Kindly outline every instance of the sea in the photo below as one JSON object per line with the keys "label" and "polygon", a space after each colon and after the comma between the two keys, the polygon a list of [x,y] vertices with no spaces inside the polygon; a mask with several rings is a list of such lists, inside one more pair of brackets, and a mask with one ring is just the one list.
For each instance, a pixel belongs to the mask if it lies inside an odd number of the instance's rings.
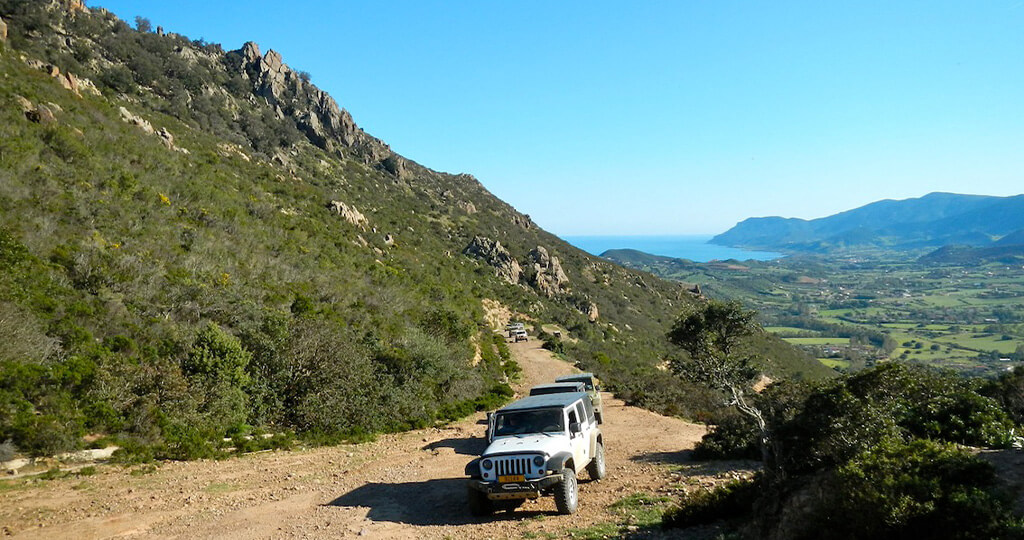
{"label": "sea", "polygon": [[611,249],[632,249],[655,255],[685,259],[697,262],[709,262],[715,260],[754,260],[763,261],[776,259],[785,256],[780,253],[748,250],[711,244],[707,242],[715,235],[646,235],[644,236],[563,236],[562,238],[571,244],[591,254],[599,256],[604,252]]}

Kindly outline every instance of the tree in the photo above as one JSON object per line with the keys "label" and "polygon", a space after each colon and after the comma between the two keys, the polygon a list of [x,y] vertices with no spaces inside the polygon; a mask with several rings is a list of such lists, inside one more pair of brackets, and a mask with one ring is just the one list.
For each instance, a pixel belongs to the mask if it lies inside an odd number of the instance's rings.
{"label": "tree", "polygon": [[752,366],[750,357],[737,351],[737,346],[742,338],[761,330],[755,320],[756,312],[744,309],[738,301],[725,302],[714,299],[683,312],[668,333],[668,338],[671,343],[683,349],[687,354],[686,358],[674,360],[671,364],[673,371],[694,382],[707,385],[724,392],[729,398],[728,404],[735,407],[754,422],[759,432],[762,457],[767,470],[772,470],[774,463],[771,450],[771,434],[764,415],[761,410],[747,399],[746,395],[759,371]]}
{"label": "tree", "polygon": [[136,27],[137,31],[144,33],[148,33],[152,31],[152,25],[149,19],[139,16],[135,16]]}

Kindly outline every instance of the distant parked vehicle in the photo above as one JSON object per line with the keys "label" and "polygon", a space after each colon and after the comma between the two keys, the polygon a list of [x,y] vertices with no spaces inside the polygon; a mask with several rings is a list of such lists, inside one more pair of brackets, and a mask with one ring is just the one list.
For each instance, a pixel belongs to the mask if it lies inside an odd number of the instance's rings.
{"label": "distant parked vehicle", "polygon": [[568,382],[582,382],[585,386],[587,394],[591,397],[597,418],[599,423],[603,423],[603,406],[600,391],[599,381],[593,373],[582,373],[572,375],[562,376],[555,379],[557,383]]}
{"label": "distant parked vehicle", "polygon": [[518,330],[514,332],[513,338],[515,342],[524,341],[528,341],[529,339],[528,335],[525,330]]}
{"label": "distant parked vehicle", "polygon": [[523,323],[508,323],[505,328],[509,338],[515,338],[517,332],[525,332],[525,327]]}
{"label": "distant parked vehicle", "polygon": [[562,383],[553,383],[537,385],[531,388],[529,392],[530,396],[538,395],[542,395],[567,392],[586,392],[585,384],[581,382],[566,382]]}

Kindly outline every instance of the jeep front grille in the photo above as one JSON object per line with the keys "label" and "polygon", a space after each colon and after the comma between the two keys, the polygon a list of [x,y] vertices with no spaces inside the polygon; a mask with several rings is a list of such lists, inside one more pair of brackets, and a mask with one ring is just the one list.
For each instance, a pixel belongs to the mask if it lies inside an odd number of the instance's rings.
{"label": "jeep front grille", "polygon": [[498,476],[513,475],[533,475],[535,472],[531,462],[533,456],[511,456],[507,457],[495,458],[495,465]]}

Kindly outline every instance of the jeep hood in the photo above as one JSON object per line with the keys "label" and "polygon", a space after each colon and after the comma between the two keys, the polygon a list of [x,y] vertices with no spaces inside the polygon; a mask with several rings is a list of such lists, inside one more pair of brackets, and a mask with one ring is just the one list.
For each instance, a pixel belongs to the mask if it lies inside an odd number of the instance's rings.
{"label": "jeep hood", "polygon": [[570,440],[568,435],[562,434],[541,435],[531,434],[532,435],[508,436],[495,439],[484,451],[483,456],[489,456],[494,454],[513,453],[543,453],[550,456],[571,448]]}

